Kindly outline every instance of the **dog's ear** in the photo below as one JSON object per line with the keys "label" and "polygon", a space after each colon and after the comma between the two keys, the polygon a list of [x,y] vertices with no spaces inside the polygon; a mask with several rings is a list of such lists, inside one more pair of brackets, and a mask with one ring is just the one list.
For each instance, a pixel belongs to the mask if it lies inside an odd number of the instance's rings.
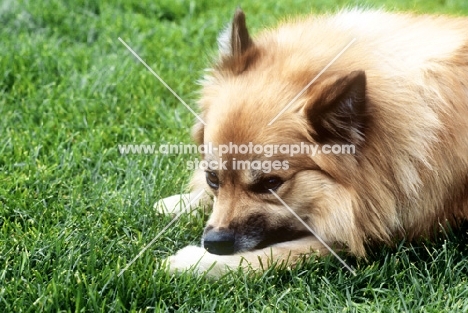
{"label": "dog's ear", "polygon": [[304,111],[309,122],[312,128],[311,135],[319,144],[338,142],[343,142],[358,145],[364,142],[364,133],[367,126],[369,116],[366,98],[366,76],[364,71],[354,71],[344,76],[330,78],[323,83],[321,93],[318,98],[316,98],[305,106]]}
{"label": "dog's ear", "polygon": [[246,24],[245,13],[239,8],[237,8],[234,15],[232,23],[222,32],[218,38],[218,42],[220,53],[223,57],[238,57],[242,56],[245,51],[252,45],[252,41],[249,34]]}
{"label": "dog's ear", "polygon": [[204,124],[199,121],[197,121],[192,128],[191,133],[192,138],[198,146],[204,143]]}
{"label": "dog's ear", "polygon": [[239,8],[237,8],[234,15],[232,22],[218,37],[218,42],[220,57],[220,61],[219,68],[226,69],[233,71],[235,73],[239,73],[246,69],[250,60],[252,59],[252,54],[247,53],[249,49],[253,46],[253,42],[249,34],[246,24],[246,20],[244,12]]}

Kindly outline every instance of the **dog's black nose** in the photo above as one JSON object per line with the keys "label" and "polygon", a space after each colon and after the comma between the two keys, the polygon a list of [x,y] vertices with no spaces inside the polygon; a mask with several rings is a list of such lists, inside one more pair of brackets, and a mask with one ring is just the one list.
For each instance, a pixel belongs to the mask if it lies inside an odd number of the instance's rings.
{"label": "dog's black nose", "polygon": [[228,255],[234,253],[234,248],[235,240],[234,233],[230,231],[221,230],[217,231],[213,230],[209,230],[205,235],[203,239],[203,245],[206,250],[210,253],[220,255]]}

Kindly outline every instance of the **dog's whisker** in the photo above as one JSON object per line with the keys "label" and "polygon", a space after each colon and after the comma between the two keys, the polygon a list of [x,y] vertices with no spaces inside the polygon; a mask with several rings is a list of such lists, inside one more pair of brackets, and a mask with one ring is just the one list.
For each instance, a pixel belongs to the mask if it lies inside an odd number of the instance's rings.
{"label": "dog's whisker", "polygon": [[306,227],[308,231],[309,231],[316,237],[319,242],[329,250],[331,254],[341,262],[345,268],[349,270],[354,276],[358,276],[357,275],[352,267],[347,264],[324,240],[323,241],[319,235],[293,211],[277,194],[276,192],[275,192],[271,189],[269,189],[270,193],[272,193],[283,205],[286,208]]}

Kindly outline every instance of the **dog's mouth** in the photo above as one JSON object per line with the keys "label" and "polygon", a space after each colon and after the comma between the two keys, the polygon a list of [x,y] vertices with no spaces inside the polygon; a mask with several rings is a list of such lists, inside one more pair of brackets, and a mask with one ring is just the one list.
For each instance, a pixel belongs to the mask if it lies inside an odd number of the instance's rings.
{"label": "dog's mouth", "polygon": [[283,230],[279,229],[279,230],[273,233],[269,233],[265,238],[252,249],[253,250],[265,248],[279,243],[291,241],[303,238],[311,235],[309,231],[295,230]]}
{"label": "dog's mouth", "polygon": [[251,231],[244,233],[239,233],[229,230],[214,230],[212,227],[208,226],[202,241],[204,248],[210,253],[220,255],[230,255],[240,252],[249,251],[266,248],[275,244],[296,240],[311,235],[307,230],[297,230],[287,226],[268,229],[257,230],[256,232]]}

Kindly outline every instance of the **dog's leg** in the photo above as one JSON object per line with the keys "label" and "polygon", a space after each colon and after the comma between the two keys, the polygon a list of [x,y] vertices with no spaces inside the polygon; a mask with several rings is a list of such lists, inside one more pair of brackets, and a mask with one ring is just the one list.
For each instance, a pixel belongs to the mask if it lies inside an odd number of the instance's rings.
{"label": "dog's leg", "polygon": [[[177,214],[181,212],[185,209],[185,213],[196,213],[199,211],[198,208],[202,208],[206,211],[210,210],[212,206],[212,201],[209,195],[202,190],[199,190],[189,193],[170,196],[160,200],[155,203],[154,207],[157,212],[165,214]],[[196,199],[194,198],[199,197]]]}
{"label": "dog's leg", "polygon": [[[177,214],[186,209],[186,213],[194,212],[198,212],[197,208],[202,207],[206,213],[210,213],[213,202],[211,195],[204,191],[202,195],[199,194],[204,190],[206,184],[205,181],[205,174],[203,170],[197,170],[192,177],[190,185],[191,193],[182,194],[170,196],[160,200],[153,205],[157,212],[168,214]],[[198,195],[198,199],[192,202]],[[190,208],[186,206],[190,204]]]}
{"label": "dog's leg", "polygon": [[309,236],[297,240],[279,243],[262,249],[243,252],[232,255],[217,255],[208,253],[203,247],[188,246],[180,250],[174,255],[168,258],[167,265],[171,273],[192,269],[199,274],[206,273],[207,276],[215,278],[221,276],[229,270],[243,267],[244,269],[263,270],[271,266],[274,262],[283,263],[287,266],[294,265],[301,256],[312,254],[324,255],[329,252],[314,236]]}
{"label": "dog's leg", "polygon": [[[158,201],[154,204],[154,208],[157,212],[165,214],[175,214],[179,213],[188,205],[195,195],[190,193],[180,194],[167,197]],[[193,209],[195,209],[198,203],[193,203]],[[187,213],[192,209],[192,205],[189,210],[187,207]],[[197,202],[199,201],[194,201]]]}

